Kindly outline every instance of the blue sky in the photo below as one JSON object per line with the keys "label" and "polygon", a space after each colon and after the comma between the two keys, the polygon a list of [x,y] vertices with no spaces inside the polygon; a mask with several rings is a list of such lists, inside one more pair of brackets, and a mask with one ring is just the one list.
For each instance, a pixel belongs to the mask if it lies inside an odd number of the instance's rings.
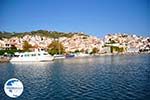
{"label": "blue sky", "polygon": [[0,0],[0,31],[19,32],[29,31],[42,29],[47,30],[52,30],[66,32],[86,32],[87,34],[94,35],[100,37],[101,37],[109,33],[117,33],[115,32],[127,33],[131,34],[132,33],[139,35],[148,36],[150,35],[150,0]]}

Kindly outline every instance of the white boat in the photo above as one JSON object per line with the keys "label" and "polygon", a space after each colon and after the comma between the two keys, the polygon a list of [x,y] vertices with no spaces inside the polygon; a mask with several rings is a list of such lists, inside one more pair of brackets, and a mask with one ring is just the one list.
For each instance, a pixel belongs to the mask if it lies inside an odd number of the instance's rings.
{"label": "white boat", "polygon": [[65,59],[65,56],[60,54],[55,54],[54,57],[54,59]]}
{"label": "white boat", "polygon": [[81,53],[76,53],[75,56],[76,58],[80,57],[78,58],[83,57],[89,57],[90,55],[91,54]]}
{"label": "white boat", "polygon": [[46,52],[44,51],[39,51],[41,52],[38,51],[36,52],[29,52],[19,53],[15,53],[15,57],[12,57],[10,61],[11,62],[21,62],[25,61],[34,62],[47,61],[51,61],[55,58],[54,57],[50,55]]}

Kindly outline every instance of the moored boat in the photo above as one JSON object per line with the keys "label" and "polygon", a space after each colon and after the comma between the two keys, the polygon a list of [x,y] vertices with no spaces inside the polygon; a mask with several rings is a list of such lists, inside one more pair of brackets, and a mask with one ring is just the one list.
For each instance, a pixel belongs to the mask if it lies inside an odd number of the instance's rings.
{"label": "moored boat", "polygon": [[36,52],[29,52],[19,53],[15,53],[15,56],[10,59],[10,62],[19,62],[28,61],[33,62],[31,61],[35,62],[46,61],[51,61],[55,58],[47,53],[48,52],[42,51],[38,51]]}
{"label": "moored boat", "polygon": [[80,57],[78,58],[83,57],[90,57],[90,54],[82,53],[79,53],[75,54],[75,57],[77,58]]}
{"label": "moored boat", "polygon": [[55,54],[54,57],[54,59],[65,59],[65,56],[60,54]]}
{"label": "moored boat", "polygon": [[73,54],[68,54],[64,57],[69,58],[74,58],[76,56]]}

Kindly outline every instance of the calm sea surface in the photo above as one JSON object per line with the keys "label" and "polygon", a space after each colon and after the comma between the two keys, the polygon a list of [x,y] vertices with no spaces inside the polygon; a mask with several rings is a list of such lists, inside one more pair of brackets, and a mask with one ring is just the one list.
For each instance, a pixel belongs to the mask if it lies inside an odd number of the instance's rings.
{"label": "calm sea surface", "polygon": [[0,100],[11,100],[4,92],[3,87],[6,81],[11,78],[17,78],[23,82],[24,86],[24,91],[22,95],[16,99],[12,99],[15,100],[150,100],[150,54],[142,54],[138,55],[131,55],[109,56],[96,57],[86,58],[70,59],[60,60],[49,62],[39,62],[33,63],[35,62],[21,63],[0,63]]}

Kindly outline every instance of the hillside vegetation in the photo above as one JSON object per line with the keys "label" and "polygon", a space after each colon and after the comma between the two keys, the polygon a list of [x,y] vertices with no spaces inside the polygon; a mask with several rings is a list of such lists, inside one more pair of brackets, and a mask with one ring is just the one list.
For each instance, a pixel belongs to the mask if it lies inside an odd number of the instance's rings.
{"label": "hillside vegetation", "polygon": [[18,33],[14,32],[0,32],[0,39],[5,38],[18,37],[22,37],[26,35],[36,35],[43,36],[51,38],[66,37],[71,37],[75,34],[87,36],[89,36],[82,33],[76,32],[71,32],[67,33],[63,32],[52,31],[42,30],[35,30],[37,31],[26,32],[22,32]]}

